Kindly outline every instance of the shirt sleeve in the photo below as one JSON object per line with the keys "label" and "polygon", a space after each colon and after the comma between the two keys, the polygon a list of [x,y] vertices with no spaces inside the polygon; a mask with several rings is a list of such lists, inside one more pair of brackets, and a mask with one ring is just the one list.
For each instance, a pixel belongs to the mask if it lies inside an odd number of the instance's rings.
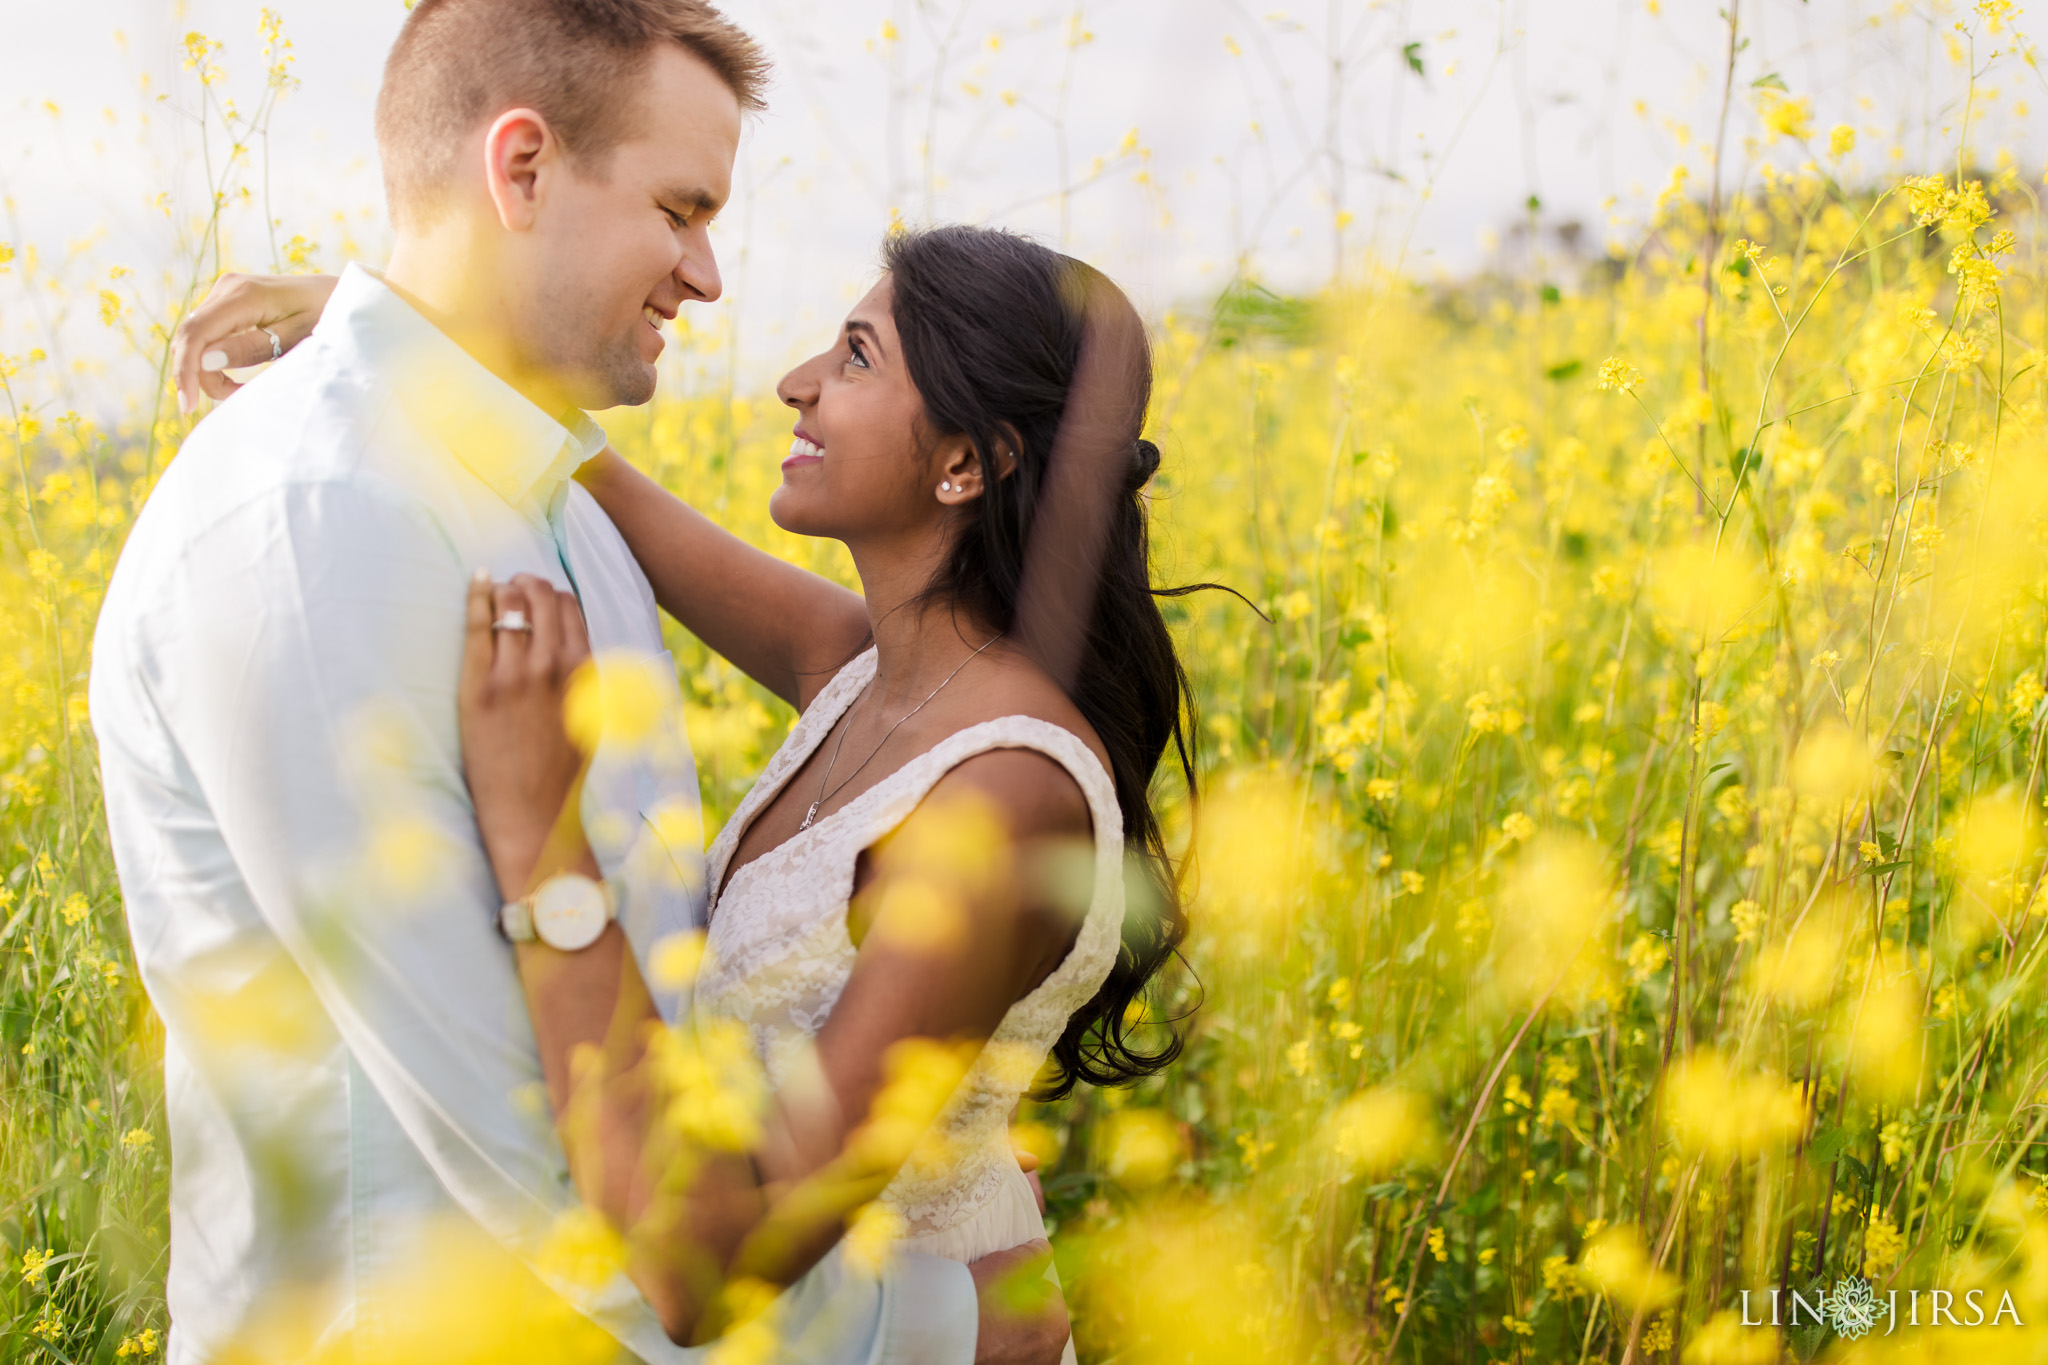
{"label": "shirt sleeve", "polygon": [[[287,485],[234,512],[189,546],[153,610],[136,622],[148,684],[258,910],[300,969],[358,1065],[453,1199],[491,1234],[644,1361],[699,1362],[704,1353],[674,1346],[624,1275],[593,1291],[551,1274],[545,1243],[558,1218],[580,1202],[547,1114],[538,1055],[511,950],[494,929],[498,899],[462,774],[455,712],[468,566],[433,519],[397,493],[339,482]],[[785,1296],[785,1332],[802,1337],[807,1323],[831,1323],[829,1350],[809,1358],[836,1365],[957,1365],[972,1358],[976,1317],[973,1284],[963,1267],[907,1256],[880,1279],[852,1273],[836,1251]]]}

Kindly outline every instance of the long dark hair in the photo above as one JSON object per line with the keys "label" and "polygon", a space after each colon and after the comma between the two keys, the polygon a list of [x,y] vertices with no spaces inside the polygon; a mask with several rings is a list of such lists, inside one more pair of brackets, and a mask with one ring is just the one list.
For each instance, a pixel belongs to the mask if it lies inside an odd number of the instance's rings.
{"label": "long dark hair", "polygon": [[[1099,271],[1020,236],[993,229],[947,226],[892,235],[884,246],[884,266],[891,275],[895,324],[931,437],[967,436],[982,465],[984,492],[927,592],[1006,632],[1014,628],[1027,578],[1027,555],[1057,437],[1082,360],[1087,300],[1109,298],[1126,312],[1130,304]],[[1067,692],[1108,752],[1128,852],[1151,886],[1126,911],[1120,952],[1105,982],[1056,1042],[1036,1094],[1042,1099],[1062,1098],[1080,1081],[1101,1085],[1129,1084],[1172,1063],[1184,1046],[1178,1020],[1142,1006],[1148,985],[1178,950],[1189,928],[1178,877],[1151,801],[1152,777],[1170,746],[1193,799],[1195,726],[1187,677],[1154,597],[1192,590],[1152,588],[1144,487],[1159,465],[1160,451],[1138,433],[1149,395],[1150,367],[1140,328],[1132,328],[1141,363],[1131,367],[1128,436],[1115,438],[1114,507],[1106,523],[1097,588]],[[995,454],[1014,450],[1014,468],[1004,477]],[[1159,1044],[1148,1048],[1137,1031],[1142,1025]]]}

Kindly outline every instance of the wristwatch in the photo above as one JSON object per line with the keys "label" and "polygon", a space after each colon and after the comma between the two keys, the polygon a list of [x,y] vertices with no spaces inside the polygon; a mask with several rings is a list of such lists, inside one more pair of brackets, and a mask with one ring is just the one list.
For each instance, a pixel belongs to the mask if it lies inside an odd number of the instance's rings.
{"label": "wristwatch", "polygon": [[607,884],[578,873],[564,872],[550,877],[525,898],[503,904],[498,925],[506,938],[516,943],[538,941],[561,951],[579,951],[595,942],[616,912]]}

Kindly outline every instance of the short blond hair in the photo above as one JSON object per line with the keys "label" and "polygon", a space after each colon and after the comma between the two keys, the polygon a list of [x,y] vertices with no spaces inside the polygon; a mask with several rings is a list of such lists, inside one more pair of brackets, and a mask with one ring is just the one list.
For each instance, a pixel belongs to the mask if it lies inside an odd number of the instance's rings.
{"label": "short blond hair", "polygon": [[530,107],[544,117],[572,158],[598,165],[627,131],[633,104],[621,92],[630,91],[659,43],[672,42],[700,59],[731,89],[744,111],[760,112],[770,64],[759,43],[704,0],[418,0],[387,58],[376,110],[375,126],[391,218],[398,227],[423,225],[436,215],[455,176],[460,145],[480,122],[508,108]]}

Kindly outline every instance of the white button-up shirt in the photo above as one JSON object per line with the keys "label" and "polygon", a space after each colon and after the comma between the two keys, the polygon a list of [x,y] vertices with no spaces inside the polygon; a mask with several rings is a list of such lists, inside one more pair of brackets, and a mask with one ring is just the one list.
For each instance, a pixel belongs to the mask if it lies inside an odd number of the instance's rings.
{"label": "white button-up shirt", "polygon": [[[609,519],[570,475],[605,439],[585,416],[566,428],[481,366],[366,270],[349,268],[312,336],[199,426],[157,486],[125,545],[97,626],[90,694],[113,844],[142,980],[163,1022],[171,1169],[168,1360],[213,1361],[239,1345],[272,1360],[343,1343],[370,1360],[439,1267],[483,1248],[536,1293],[560,1293],[644,1361],[696,1362],[702,1354],[673,1346],[623,1273],[594,1288],[564,1277],[550,1240],[579,1202],[549,1115],[536,1047],[462,771],[456,701],[466,581],[474,569],[532,573],[579,593],[594,649],[656,657],[659,684],[675,692],[650,586]],[[584,818],[642,970],[655,943],[702,920],[702,843],[694,775],[675,694],[658,734],[599,749],[586,791]],[[903,1256],[877,1281],[833,1254],[783,1296],[785,1354],[835,1365],[969,1360],[975,1337],[975,1291],[963,1266]]]}

